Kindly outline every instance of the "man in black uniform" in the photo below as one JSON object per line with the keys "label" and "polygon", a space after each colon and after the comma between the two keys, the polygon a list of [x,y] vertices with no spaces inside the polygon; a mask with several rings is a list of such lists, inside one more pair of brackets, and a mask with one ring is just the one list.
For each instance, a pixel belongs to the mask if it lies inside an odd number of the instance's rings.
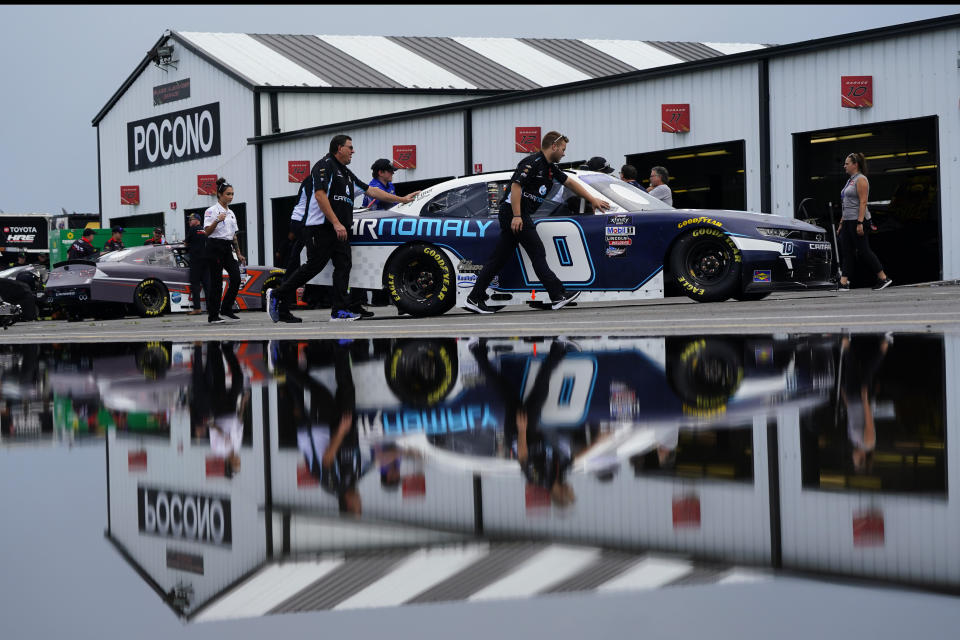
{"label": "man in black uniform", "polygon": [[95,234],[93,229],[87,228],[82,232],[82,237],[74,242],[68,251],[67,256],[68,260],[81,259],[94,259],[98,256],[99,252],[92,244],[92,239]]}
{"label": "man in black uniform", "polygon": [[104,252],[106,252],[125,249],[122,240],[123,227],[119,226],[114,226],[112,229],[112,236],[107,242],[104,247]]}
{"label": "man in black uniform", "polygon": [[193,308],[187,315],[198,315],[202,313],[200,301],[201,289],[209,294],[209,271],[206,256],[206,236],[200,215],[194,212],[190,217],[184,242],[187,248],[190,259],[190,289]]}
{"label": "man in black uniform", "polygon": [[268,290],[267,297],[268,312],[273,322],[301,322],[289,310],[297,289],[321,272],[331,258],[334,264],[333,291],[333,304],[331,308],[331,321],[352,321],[362,317],[348,310],[349,273],[352,265],[349,240],[353,219],[353,185],[356,184],[365,194],[382,201],[396,203],[412,201],[413,195],[399,197],[362,182],[347,167],[355,151],[350,136],[338,134],[331,141],[328,154],[313,166],[311,174],[313,197],[308,198],[302,235],[307,251],[307,262],[285,277],[283,283],[275,289]]}
{"label": "man in black uniform", "polygon": [[561,308],[579,296],[579,291],[568,295],[559,279],[548,266],[543,243],[534,227],[531,216],[543,202],[554,181],[567,185],[578,195],[585,199],[597,210],[606,210],[610,205],[605,200],[593,198],[577,181],[567,182],[567,176],[556,164],[565,154],[568,137],[551,130],[543,137],[541,151],[522,159],[512,177],[509,195],[501,201],[499,215],[500,237],[492,255],[485,263],[465,304],[467,310],[482,314],[495,313],[485,304],[486,290],[493,278],[514,254],[518,245],[522,246],[530,257],[535,273],[548,292],[552,302],[551,307],[555,310]]}

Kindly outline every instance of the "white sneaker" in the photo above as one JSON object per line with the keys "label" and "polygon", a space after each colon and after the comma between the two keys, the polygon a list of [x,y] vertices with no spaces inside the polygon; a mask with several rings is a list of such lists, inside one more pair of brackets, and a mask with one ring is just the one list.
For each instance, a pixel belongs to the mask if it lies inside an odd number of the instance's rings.
{"label": "white sneaker", "polygon": [[578,298],[581,293],[580,291],[573,292],[575,293],[565,295],[564,297],[559,300],[552,302],[551,307],[552,310],[556,310],[560,309]]}

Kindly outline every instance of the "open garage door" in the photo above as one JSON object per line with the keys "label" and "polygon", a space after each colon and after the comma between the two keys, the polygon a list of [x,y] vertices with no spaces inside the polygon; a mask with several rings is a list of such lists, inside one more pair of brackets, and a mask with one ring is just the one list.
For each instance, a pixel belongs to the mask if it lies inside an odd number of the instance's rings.
{"label": "open garage door", "polygon": [[[942,276],[942,250],[939,182],[938,119],[930,117],[794,134],[794,196],[800,218],[817,218],[818,224],[826,225],[831,216],[835,224],[840,218],[840,192],[847,180],[843,167],[845,157],[852,152],[860,152],[865,156],[870,189],[868,204],[876,230],[870,237],[870,244],[888,274],[898,284],[904,284],[940,280]],[[858,264],[858,272],[850,275],[855,286],[873,283],[876,277]]]}
{"label": "open garage door", "polygon": [[[662,166],[666,168],[670,176],[669,185],[673,194],[673,206],[677,208],[703,208],[746,210],[745,157],[745,142],[741,140],[691,147],[678,148],[654,152],[626,155],[626,161],[638,169],[638,179],[645,188],[649,186],[649,177],[652,166]],[[615,166],[617,172],[621,167]]]}

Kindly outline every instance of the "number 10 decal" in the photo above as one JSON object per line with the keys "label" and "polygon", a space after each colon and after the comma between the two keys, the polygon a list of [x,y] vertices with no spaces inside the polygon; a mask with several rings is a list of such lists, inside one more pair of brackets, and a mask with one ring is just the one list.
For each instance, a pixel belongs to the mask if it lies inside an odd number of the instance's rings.
{"label": "number 10 decal", "polygon": [[[562,282],[585,285],[594,282],[595,272],[582,228],[573,221],[552,219],[536,223],[535,227],[545,247],[547,264]],[[541,284],[534,271],[532,263],[526,251],[518,247],[524,279],[527,284]]]}
{"label": "number 10 decal", "polygon": [[[559,428],[576,426],[583,423],[587,417],[596,381],[597,363],[593,357],[569,356],[560,362],[549,381],[549,389],[540,416],[541,426],[548,428]],[[527,401],[532,390],[532,381],[535,380],[543,361],[530,359],[523,383],[522,397]]]}

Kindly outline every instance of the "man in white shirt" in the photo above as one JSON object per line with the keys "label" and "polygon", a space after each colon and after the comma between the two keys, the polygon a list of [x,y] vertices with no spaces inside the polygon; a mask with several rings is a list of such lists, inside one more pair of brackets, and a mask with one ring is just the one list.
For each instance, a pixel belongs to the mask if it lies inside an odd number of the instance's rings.
{"label": "man in white shirt", "polygon": [[665,167],[660,166],[656,166],[651,169],[650,178],[650,187],[647,188],[648,193],[668,205],[673,206],[671,189],[668,185],[669,175]]}

